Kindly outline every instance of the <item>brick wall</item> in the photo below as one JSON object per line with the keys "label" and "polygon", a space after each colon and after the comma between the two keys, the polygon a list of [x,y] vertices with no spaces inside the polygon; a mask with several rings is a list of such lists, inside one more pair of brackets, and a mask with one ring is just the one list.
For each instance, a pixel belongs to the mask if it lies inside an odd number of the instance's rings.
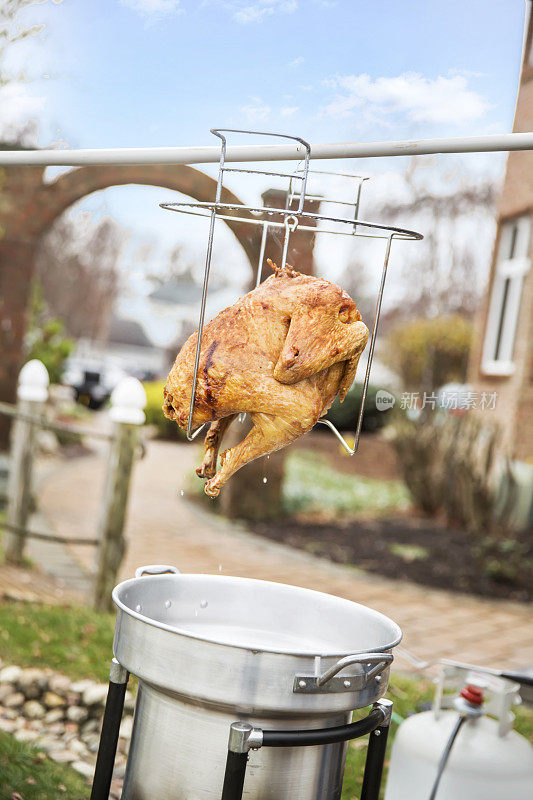
{"label": "brick wall", "polygon": [[[494,278],[495,259],[493,259],[490,284],[477,318],[473,350],[471,356],[469,380],[478,392],[499,393],[495,411],[483,411],[487,416],[501,426],[503,438],[502,443],[515,457],[523,459],[533,458],[533,370],[532,366],[533,352],[533,269],[525,277],[515,341],[515,372],[510,376],[496,376],[484,374],[482,363],[483,349],[491,291]],[[530,258],[533,264],[533,247],[530,241]],[[495,246],[496,253],[499,240],[498,235]],[[533,233],[533,214],[530,227]]]}
{"label": "brick wall", "polygon": [[[488,375],[484,373],[482,364],[483,348],[491,294],[494,281],[496,256],[502,223],[511,218],[529,213],[531,217],[531,235],[529,257],[533,265],[533,151],[511,152],[507,160],[505,180],[498,208],[498,229],[491,267],[489,286],[476,320],[474,340],[469,369],[469,380],[479,392],[498,392],[497,408],[492,412],[483,411],[501,426],[503,437],[503,445],[515,458],[533,460],[533,267],[525,276],[516,334],[514,361],[516,368],[514,374],[508,377]],[[525,63],[522,73],[513,132],[533,131],[533,67]],[[529,49],[533,44],[533,16],[530,23],[525,52],[527,62]]]}

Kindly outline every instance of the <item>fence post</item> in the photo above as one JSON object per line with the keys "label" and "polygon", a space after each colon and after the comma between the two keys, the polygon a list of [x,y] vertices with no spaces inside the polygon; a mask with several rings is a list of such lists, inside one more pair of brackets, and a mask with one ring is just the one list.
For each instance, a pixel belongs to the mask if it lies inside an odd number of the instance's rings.
{"label": "fence post", "polygon": [[[8,488],[7,522],[21,529],[26,528],[28,518],[31,512],[33,483],[32,475],[34,454],[36,442],[36,424],[23,419],[16,419],[12,429],[10,466]],[[18,380],[17,399],[17,409],[24,415],[39,416],[48,397],[49,376],[45,366],[39,359],[32,359],[21,368]],[[26,535],[4,532],[5,560],[18,565],[22,564],[26,539]]]}
{"label": "fence post", "polygon": [[129,488],[134,458],[139,436],[139,429],[145,420],[144,409],[147,401],[144,386],[135,378],[129,377],[123,379],[112,392],[111,399],[111,406],[110,416],[114,423],[114,436],[110,451],[99,534],[98,564],[94,590],[94,607],[100,610],[112,610],[111,592],[116,583],[118,573],[126,547],[124,535]]}

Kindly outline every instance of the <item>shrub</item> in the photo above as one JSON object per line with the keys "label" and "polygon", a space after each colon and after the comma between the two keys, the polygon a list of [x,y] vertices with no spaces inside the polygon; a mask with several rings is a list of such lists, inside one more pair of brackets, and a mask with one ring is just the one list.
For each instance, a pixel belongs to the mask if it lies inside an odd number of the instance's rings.
{"label": "shrub", "polygon": [[[332,422],[338,430],[350,430],[354,432],[361,404],[363,387],[361,383],[354,383],[342,404],[337,397],[324,418]],[[376,406],[376,396],[378,389],[370,384],[366,395],[363,420],[362,430],[369,432],[384,426],[390,419],[390,411],[379,411]],[[324,426],[317,426],[318,431]]]}
{"label": "shrub", "polygon": [[35,283],[33,287],[30,302],[29,324],[26,339],[27,355],[29,359],[38,359],[43,362],[48,372],[51,383],[59,383],[65,362],[73,350],[74,341],[66,336],[64,323],[62,319],[51,316],[46,303],[43,298],[42,290],[39,284]]}
{"label": "shrub", "polygon": [[[459,417],[435,414],[414,422],[402,418],[393,429],[393,440],[402,469],[404,479],[417,505],[428,514],[443,514],[449,524],[460,525],[473,534],[500,538],[508,534],[512,528],[511,518],[515,494],[515,483],[512,472],[500,449],[499,429],[485,424],[475,416],[467,415]],[[502,497],[502,477],[507,488]]]}
{"label": "shrub", "polygon": [[146,420],[146,424],[155,426],[159,438],[174,440],[184,440],[186,436],[185,432],[173,421],[168,419],[164,416],[162,408],[163,404],[163,392],[164,382],[161,381],[145,382],[144,385],[147,397],[147,404],[145,410]]}
{"label": "shrub", "polygon": [[387,346],[383,353],[384,359],[402,378],[406,388],[418,389],[422,386],[433,388],[441,386],[452,381],[464,382],[472,336],[472,324],[459,314],[404,322],[393,329],[386,340]]}

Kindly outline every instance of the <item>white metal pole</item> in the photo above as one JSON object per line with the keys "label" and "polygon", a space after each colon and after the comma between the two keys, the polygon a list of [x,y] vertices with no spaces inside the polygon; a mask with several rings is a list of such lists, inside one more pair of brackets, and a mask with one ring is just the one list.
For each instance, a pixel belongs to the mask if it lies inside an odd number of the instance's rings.
{"label": "white metal pole", "polygon": [[[102,165],[116,166],[125,165],[161,165],[214,163],[219,161],[221,149],[217,146],[199,147],[115,148],[68,150],[0,150],[0,166],[69,166]],[[313,159],[326,159],[406,156],[451,153],[471,153],[522,150],[533,150],[533,132],[466,137],[369,143],[336,143],[312,145],[311,154]],[[232,162],[276,161],[301,160],[305,154],[305,149],[300,145],[282,145],[228,146],[225,161]]]}

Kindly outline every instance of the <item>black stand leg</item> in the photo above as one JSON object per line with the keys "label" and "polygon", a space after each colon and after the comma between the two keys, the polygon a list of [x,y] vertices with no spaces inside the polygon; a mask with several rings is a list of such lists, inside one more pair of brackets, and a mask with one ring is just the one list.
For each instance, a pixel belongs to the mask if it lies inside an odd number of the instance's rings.
{"label": "black stand leg", "polygon": [[226,767],[221,800],[242,800],[243,791],[249,750],[254,747],[260,747],[262,743],[262,732],[245,722],[236,722],[231,724],[230,729]]}
{"label": "black stand leg", "polygon": [[387,741],[391,718],[392,710],[392,702],[384,700],[378,702],[380,706],[387,709],[387,718],[383,723],[370,733],[361,796],[361,800],[379,800],[379,796],[385,756]]}
{"label": "black stand leg", "polygon": [[110,673],[109,686],[93,782],[90,800],[108,800],[113,771],[126,690],[129,676],[127,671],[113,658]]}
{"label": "black stand leg", "polygon": [[235,753],[229,750],[227,757],[225,776],[221,800],[241,800],[242,796],[248,757],[248,753]]}

